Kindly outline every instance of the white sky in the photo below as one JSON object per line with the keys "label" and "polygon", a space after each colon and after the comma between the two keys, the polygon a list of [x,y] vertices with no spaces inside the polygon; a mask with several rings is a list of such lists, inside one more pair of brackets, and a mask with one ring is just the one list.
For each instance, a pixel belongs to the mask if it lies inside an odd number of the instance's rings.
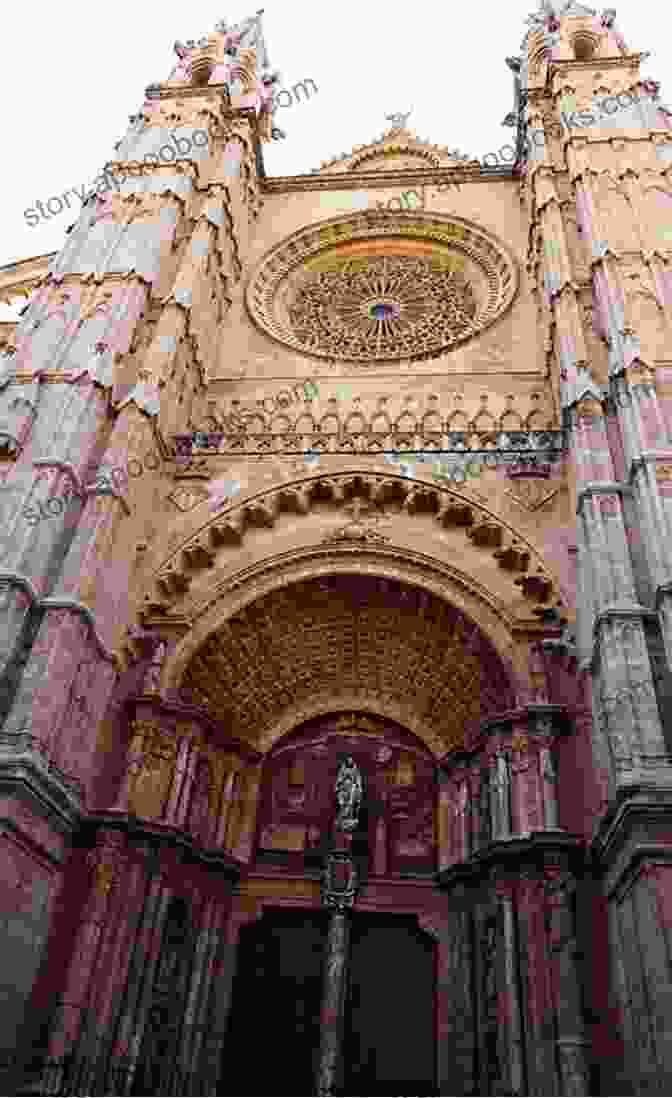
{"label": "white sky", "polygon": [[[271,63],[280,71],[286,87],[311,76],[319,90],[312,98],[278,110],[275,117],[288,139],[263,146],[268,176],[308,173],[322,162],[380,135],[389,125],[384,115],[413,108],[409,124],[420,136],[479,158],[511,141],[515,132],[500,123],[513,106],[512,75],[503,58],[519,53],[527,15],[536,8],[534,0],[461,4],[437,0],[416,0],[403,9],[382,0],[341,0],[337,3],[308,3],[304,0],[265,0],[264,27]],[[118,0],[108,5],[62,0],[57,4],[40,4],[37,19],[35,7],[15,2],[3,9],[3,63],[0,73],[0,94],[3,107],[2,148],[2,206],[0,212],[0,265],[59,249],[81,206],[73,197],[73,209],[30,228],[23,211],[72,187],[92,183],[128,126],[128,116],[141,108],[147,83],[167,79],[174,62],[173,41],[209,34],[221,17],[233,23],[254,13],[264,0],[238,0],[223,9],[211,0],[191,0],[187,5],[168,0],[150,4],[131,0]],[[641,72],[662,82],[662,101],[672,103],[672,8],[660,0],[627,0],[618,8],[617,23],[630,48],[652,52]],[[0,319],[9,318],[9,306],[0,306]]]}

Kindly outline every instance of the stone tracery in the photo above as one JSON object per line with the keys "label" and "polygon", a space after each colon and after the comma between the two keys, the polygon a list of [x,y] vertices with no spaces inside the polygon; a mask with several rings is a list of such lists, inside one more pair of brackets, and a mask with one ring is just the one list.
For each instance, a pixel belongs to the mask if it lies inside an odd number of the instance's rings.
{"label": "stone tracery", "polygon": [[321,272],[306,279],[289,309],[293,328],[299,338],[333,355],[361,358],[368,360],[416,353],[419,347],[429,351],[434,345],[438,351],[471,332],[477,306],[471,287],[453,263],[429,258],[391,255],[374,257],[362,268],[347,260],[336,270]]}
{"label": "stone tracery", "polygon": [[[407,358],[428,359],[484,330],[510,306],[518,287],[517,265],[501,243],[475,224],[443,215],[368,210],[345,218],[337,218],[299,231],[271,251],[259,265],[247,288],[247,307],[255,322],[268,334],[288,346],[322,357],[334,357],[333,341],[319,339],[315,324],[315,310],[306,313],[304,283],[325,271],[338,270],[346,263],[359,264],[365,277],[383,260],[399,263],[408,270],[420,263],[429,298],[443,297],[447,288],[440,280],[450,279],[450,270],[462,274],[471,287],[470,294],[455,276],[450,287],[440,339],[432,330],[430,319],[441,315],[436,305],[425,317],[425,325],[410,351],[399,329],[396,340],[389,339],[384,350],[373,353],[369,344],[353,349],[342,345],[339,356],[351,361]],[[363,305],[387,304],[400,306],[400,320],[407,300],[377,302],[365,295],[357,299]],[[434,272],[443,265],[446,272],[443,276]],[[297,333],[296,320],[305,324]],[[330,308],[323,300],[314,304]],[[313,322],[306,328],[306,317]]]}

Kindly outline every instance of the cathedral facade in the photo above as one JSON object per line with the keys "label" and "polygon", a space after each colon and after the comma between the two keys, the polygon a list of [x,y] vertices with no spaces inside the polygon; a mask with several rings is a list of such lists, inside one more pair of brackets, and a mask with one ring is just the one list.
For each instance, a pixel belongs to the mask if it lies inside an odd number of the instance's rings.
{"label": "cathedral facade", "polygon": [[259,15],[175,47],[178,63],[165,81],[150,85],[106,171],[120,181],[91,192],[61,251],[0,268],[0,300],[29,299],[17,323],[0,325],[1,622],[0,1069],[4,1093],[128,1095],[312,1094],[593,1095],[670,1093],[672,1071],[672,115],[608,10],[545,1],[529,19],[513,72],[512,164],[492,167],[418,137],[399,113],[380,136],[302,176],[268,177],[262,146],[285,135],[273,123],[279,74],[271,68]]}

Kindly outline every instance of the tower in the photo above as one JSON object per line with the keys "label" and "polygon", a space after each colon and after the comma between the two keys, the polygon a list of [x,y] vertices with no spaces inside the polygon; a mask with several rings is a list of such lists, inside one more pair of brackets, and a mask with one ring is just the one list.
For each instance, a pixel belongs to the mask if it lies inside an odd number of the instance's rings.
{"label": "tower", "polygon": [[614,8],[598,13],[578,3],[546,4],[532,19],[521,57],[521,117],[529,159],[522,193],[530,216],[531,262],[539,265],[550,371],[559,390],[571,461],[577,520],[577,655],[580,668],[589,669],[592,689],[593,759],[603,793],[592,842],[608,904],[612,960],[623,1016],[627,1062],[632,1088],[644,1094],[669,1072],[664,1019],[666,996],[653,975],[663,964],[665,931],[643,912],[663,912],[668,885],[663,821],[670,794],[670,692],[668,498],[670,426],[665,374],[672,349],[669,276],[672,199],[670,180],[672,112],[661,102],[659,84],[640,76],[641,54],[628,46],[616,25]]}
{"label": "tower", "polygon": [[[178,63],[147,95],[58,254],[0,268],[0,296],[31,295],[19,323],[0,328],[0,430],[3,521],[0,761],[4,802],[0,873],[3,882],[4,1066],[8,1092],[210,1094],[273,1089],[392,1093],[577,1094],[657,1092],[672,1076],[667,1035],[672,719],[669,510],[672,457],[666,372],[672,357],[672,114],[615,25],[615,11],[543,2],[509,66],[514,74],[514,163],[491,169],[458,150],[418,138],[403,111],[387,115],[384,133],[302,176],[268,178],[262,145],[285,135],[274,121],[279,74],[271,68],[260,14],[174,47]],[[329,847],[341,761],[366,794],[339,849]],[[370,975],[385,940],[399,962],[395,995]],[[241,1036],[256,1025],[268,1037],[257,1058],[245,1057]],[[338,910],[327,932],[319,883]]]}

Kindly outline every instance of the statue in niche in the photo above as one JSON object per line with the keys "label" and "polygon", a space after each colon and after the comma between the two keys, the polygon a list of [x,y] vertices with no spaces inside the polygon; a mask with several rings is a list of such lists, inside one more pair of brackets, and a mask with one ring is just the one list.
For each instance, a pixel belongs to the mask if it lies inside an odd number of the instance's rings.
{"label": "statue in niche", "polygon": [[142,691],[144,693],[158,693],[161,673],[167,647],[165,642],[160,641],[155,648],[150,665],[144,677]]}
{"label": "statue in niche", "polygon": [[205,844],[209,838],[209,826],[210,796],[212,785],[212,776],[210,764],[207,758],[201,756],[197,765],[194,778],[189,809],[187,828],[195,839]]}
{"label": "statue in niche", "polygon": [[335,788],[339,809],[336,820],[336,827],[344,831],[352,831],[356,829],[358,822],[359,811],[361,804],[363,788],[361,772],[349,754],[339,768]]}

